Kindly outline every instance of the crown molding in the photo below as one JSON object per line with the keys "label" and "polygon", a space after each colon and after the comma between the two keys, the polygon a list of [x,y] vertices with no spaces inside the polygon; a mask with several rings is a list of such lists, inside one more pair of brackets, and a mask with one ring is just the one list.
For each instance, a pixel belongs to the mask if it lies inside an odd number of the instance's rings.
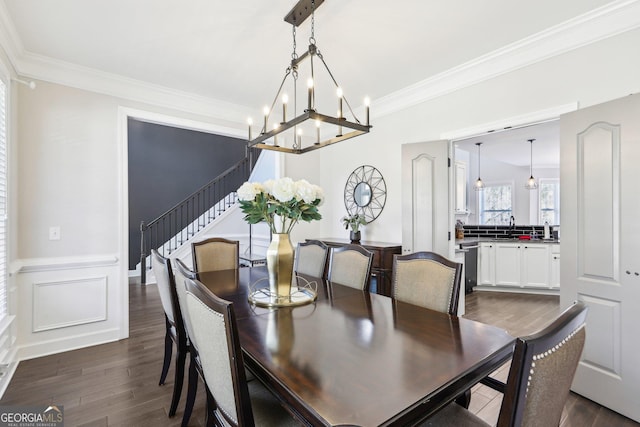
{"label": "crown molding", "polygon": [[248,116],[252,110],[246,107],[146,82],[117,75],[51,58],[25,52],[16,62],[16,68],[19,74],[25,77],[42,80],[99,93],[111,96],[206,116],[237,123],[239,118]]}
{"label": "crown molding", "polygon": [[619,0],[598,8],[482,56],[400,90],[375,100],[375,107],[370,111],[373,117],[381,117],[410,107],[535,63],[640,27],[640,0]]}
{"label": "crown molding", "polygon": [[[372,116],[376,118],[391,114],[435,98],[581,47],[640,27],[640,0],[617,0],[608,4],[453,68],[395,92],[377,99],[373,103]],[[239,119],[251,114],[251,108],[160,86],[26,52],[4,5],[0,3],[0,42],[18,75],[29,78],[41,80],[116,97],[215,118],[243,126]]]}

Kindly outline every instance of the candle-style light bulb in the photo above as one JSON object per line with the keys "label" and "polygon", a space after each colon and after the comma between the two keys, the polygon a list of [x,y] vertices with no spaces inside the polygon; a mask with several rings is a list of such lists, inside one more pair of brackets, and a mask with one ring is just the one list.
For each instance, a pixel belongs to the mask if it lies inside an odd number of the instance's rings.
{"label": "candle-style light bulb", "polygon": [[282,123],[285,123],[286,121],[286,110],[289,99],[287,94],[283,94],[282,99],[283,116]]}
{"label": "candle-style light bulb", "polygon": [[267,131],[267,121],[269,114],[270,110],[268,106],[265,106],[263,109],[264,117],[264,121],[263,132],[261,133],[266,133]]}
{"label": "candle-style light bulb", "polygon": [[315,108],[313,108],[314,88],[314,82],[312,78],[309,78],[307,82],[308,90],[308,110],[311,111]]}
{"label": "candle-style light bulb", "polygon": [[[274,137],[273,144],[274,146],[278,146],[277,138],[277,134],[275,134]],[[273,128],[274,132],[275,131],[278,129],[280,125],[278,123],[274,123]]]}
{"label": "candle-style light bulb", "polygon": [[316,128],[316,133],[317,139],[316,144],[320,144],[320,130],[321,122],[320,120],[316,120],[315,122]]}
{"label": "candle-style light bulb", "polygon": [[304,131],[300,128],[297,129],[298,141],[298,147],[301,148],[302,144],[301,145],[301,140],[303,132]]}
{"label": "candle-style light bulb", "polygon": [[342,106],[343,96],[343,91],[341,87],[338,87],[336,91],[337,96],[339,100],[338,118],[340,119],[342,118],[343,104]]}
{"label": "candle-style light bulb", "polygon": [[369,126],[370,122],[370,99],[369,97],[365,97],[364,100],[365,109],[366,121],[366,125]]}
{"label": "candle-style light bulb", "polygon": [[251,126],[253,125],[253,121],[251,117],[250,116],[247,120],[248,128],[248,140],[251,141],[252,139],[252,133]]}

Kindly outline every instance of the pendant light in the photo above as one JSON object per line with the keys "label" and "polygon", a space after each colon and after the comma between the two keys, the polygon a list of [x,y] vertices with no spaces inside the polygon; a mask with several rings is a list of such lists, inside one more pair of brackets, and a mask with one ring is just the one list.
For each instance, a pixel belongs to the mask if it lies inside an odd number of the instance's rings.
{"label": "pendant light", "polygon": [[480,147],[482,144],[482,142],[476,142],[475,144],[478,148],[478,178],[475,183],[475,190],[478,191],[482,191],[484,188],[484,184],[480,176]]}
{"label": "pendant light", "polygon": [[533,164],[532,155],[532,151],[533,141],[535,141],[535,139],[529,139],[528,142],[530,142],[530,148],[531,152],[530,157],[530,176],[525,185],[525,188],[529,190],[534,190],[538,188],[538,186],[532,172],[532,162]]}
{"label": "pendant light", "polygon": [[[253,122],[249,119],[248,146],[256,148],[295,154],[302,154],[351,138],[368,133],[372,127],[369,121],[370,113],[369,99],[365,97],[363,105],[366,120],[363,124],[355,115],[341,87],[334,77],[316,43],[315,34],[315,11],[325,0],[300,0],[283,20],[292,25],[293,43],[290,65],[286,68],[285,75],[271,104],[264,107],[264,123],[258,135],[254,137],[251,127]],[[315,71],[321,72],[324,68],[325,80],[333,83],[338,110],[335,116],[319,112],[321,108],[316,102],[316,92],[321,89]],[[296,29],[309,17],[311,17],[311,31],[308,50],[299,56],[296,52]],[[308,76],[306,91],[297,89],[299,76]],[[274,114],[280,99],[282,99],[282,120],[276,119]],[[287,82],[292,83],[286,86],[291,90],[291,99],[283,91]],[[314,67],[314,60],[321,63],[322,67]],[[269,119],[276,122],[272,129],[269,124]]]}

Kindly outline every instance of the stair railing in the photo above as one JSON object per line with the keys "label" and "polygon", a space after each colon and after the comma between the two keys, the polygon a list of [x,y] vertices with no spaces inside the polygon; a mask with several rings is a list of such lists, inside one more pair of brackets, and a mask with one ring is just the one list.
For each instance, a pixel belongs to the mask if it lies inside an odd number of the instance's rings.
{"label": "stair railing", "polygon": [[258,156],[253,154],[254,149],[248,149],[247,156],[215,178],[155,219],[146,224],[143,220],[140,225],[141,241],[140,267],[141,271],[141,283],[146,284],[147,259],[152,249],[156,249],[164,256],[174,251],[190,238],[209,224],[228,208],[237,202],[236,189],[248,179]]}

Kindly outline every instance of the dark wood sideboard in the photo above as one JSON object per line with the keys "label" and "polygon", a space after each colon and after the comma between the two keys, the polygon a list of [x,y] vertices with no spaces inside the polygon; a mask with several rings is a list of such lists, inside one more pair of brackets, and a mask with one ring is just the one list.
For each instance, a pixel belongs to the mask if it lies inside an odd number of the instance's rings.
{"label": "dark wood sideboard", "polygon": [[[391,286],[393,259],[393,254],[401,254],[401,244],[393,243],[370,241],[362,240],[359,245],[374,253],[371,275],[371,281],[375,280],[375,285],[376,293],[387,296],[391,295]],[[351,244],[350,239],[334,238],[320,238],[316,239],[305,239],[308,240],[318,240],[330,247],[336,247],[345,246]],[[374,285],[370,281],[370,286]]]}

